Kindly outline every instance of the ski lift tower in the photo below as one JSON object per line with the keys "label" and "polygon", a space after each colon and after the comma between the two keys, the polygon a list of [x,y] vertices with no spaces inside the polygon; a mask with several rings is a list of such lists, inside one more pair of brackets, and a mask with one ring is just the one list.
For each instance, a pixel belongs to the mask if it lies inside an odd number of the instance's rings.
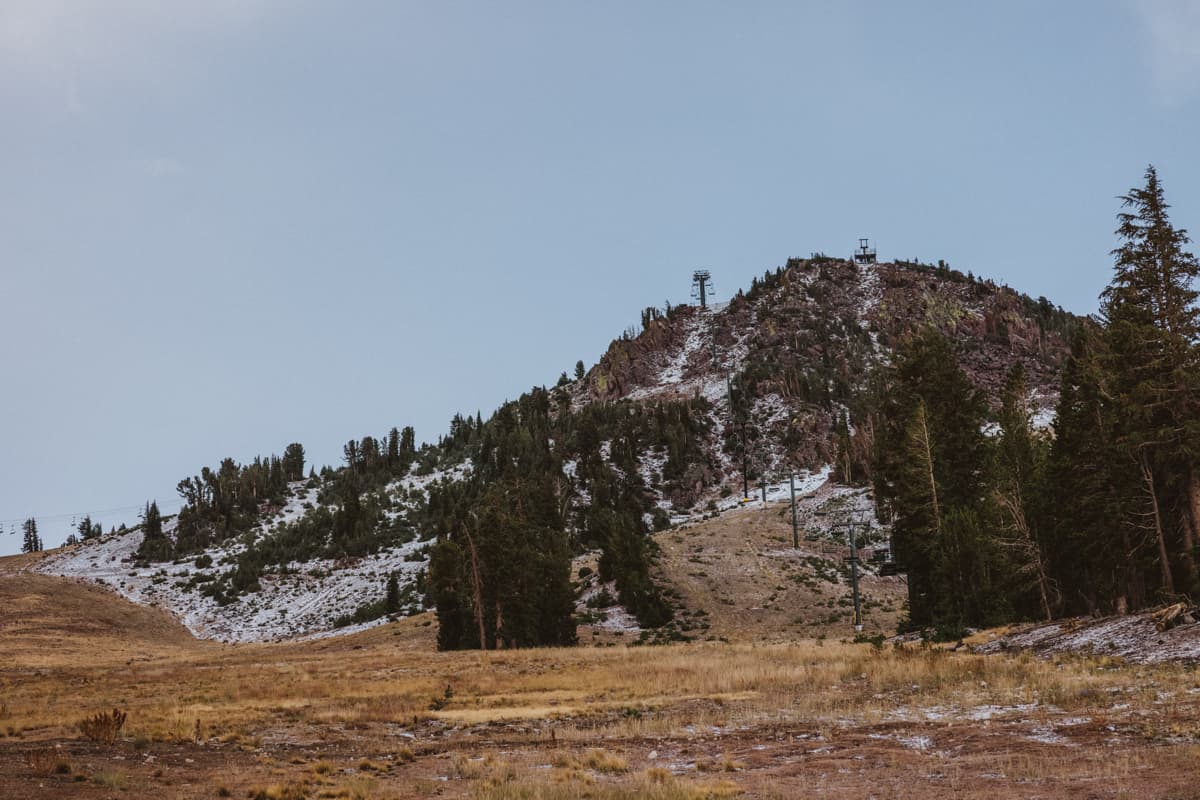
{"label": "ski lift tower", "polygon": [[865,238],[860,238],[858,248],[854,254],[854,261],[860,265],[875,264],[877,259],[876,249],[869,244],[869,239]]}
{"label": "ski lift tower", "polygon": [[692,298],[697,299],[702,310],[706,308],[707,296],[712,293],[712,280],[709,270],[697,270],[693,272],[692,291]]}
{"label": "ski lift tower", "polygon": [[853,624],[856,632],[863,632],[863,623],[859,584],[857,537],[860,530],[864,530],[868,527],[864,520],[847,517],[834,527],[846,531],[850,552],[850,556],[844,559],[850,564],[853,601]]}

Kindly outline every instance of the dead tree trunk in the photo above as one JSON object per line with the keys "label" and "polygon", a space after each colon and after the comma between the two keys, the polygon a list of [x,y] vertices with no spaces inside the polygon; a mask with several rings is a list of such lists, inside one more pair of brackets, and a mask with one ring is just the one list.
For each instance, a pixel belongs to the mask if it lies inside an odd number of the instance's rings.
{"label": "dead tree trunk", "polygon": [[1154,473],[1147,453],[1144,448],[1139,454],[1139,463],[1143,480],[1143,486],[1149,500],[1157,543],[1160,566],[1164,588],[1172,595],[1176,594],[1158,500],[1155,488]]}
{"label": "dead tree trunk", "polygon": [[1039,597],[1043,613],[1048,621],[1052,621],[1053,617],[1050,600],[1050,583],[1041,549],[1028,524],[1019,490],[1015,487],[1010,493],[996,492],[1000,505],[1009,513],[1013,528],[1017,535],[1020,548],[1029,561],[1029,567],[1034,573],[1039,592]]}
{"label": "dead tree trunk", "polygon": [[1200,475],[1194,466],[1189,466],[1185,491],[1185,523],[1183,527],[1183,563],[1188,575],[1189,588],[1195,588],[1200,574],[1197,570],[1195,555],[1196,542],[1200,540]]}
{"label": "dead tree trunk", "polygon": [[930,495],[935,524],[935,532],[940,540],[942,532],[942,522],[931,450],[931,443],[927,423],[927,418],[925,406],[923,401],[918,403],[917,416],[918,426],[916,432],[917,444],[919,445],[929,481]]}
{"label": "dead tree trunk", "polygon": [[483,612],[482,582],[480,573],[478,555],[471,534],[466,532],[471,559],[473,602],[476,620],[479,631],[479,646],[481,650],[487,650],[487,645]]}

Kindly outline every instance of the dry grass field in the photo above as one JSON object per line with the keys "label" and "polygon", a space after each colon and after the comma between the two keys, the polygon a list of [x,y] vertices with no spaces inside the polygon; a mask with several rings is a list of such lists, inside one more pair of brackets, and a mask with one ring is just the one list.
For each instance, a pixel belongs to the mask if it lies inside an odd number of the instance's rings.
{"label": "dry grass field", "polygon": [[[195,641],[165,614],[125,602],[101,589],[23,571],[24,560],[0,560],[0,798],[548,798],[616,798],[970,797],[1199,798],[1200,682],[1193,668],[1179,665],[1147,667],[1083,658],[984,657],[936,649],[899,649],[825,640],[705,642],[656,647],[621,646],[480,653],[436,653],[428,614],[351,636],[304,643],[232,646]],[[117,707],[128,715],[111,742],[86,736],[78,723]]]}

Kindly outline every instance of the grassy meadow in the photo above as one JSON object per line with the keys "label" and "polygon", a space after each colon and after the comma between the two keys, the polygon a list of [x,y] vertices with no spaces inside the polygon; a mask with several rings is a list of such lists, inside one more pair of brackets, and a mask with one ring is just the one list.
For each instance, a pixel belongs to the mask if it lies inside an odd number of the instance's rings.
{"label": "grassy meadow", "polygon": [[[0,797],[490,798],[918,797],[1200,797],[1191,779],[1200,750],[1200,680],[1189,665],[1135,666],[1085,656],[1042,660],[1028,654],[985,657],[939,648],[877,646],[824,639],[765,643],[702,642],[652,647],[614,646],[496,652],[435,653],[431,620],[427,614],[351,636],[304,642],[236,646],[196,641],[163,613],[124,602],[99,588],[9,569],[0,585]],[[79,723],[117,708],[128,716],[110,742],[87,737]]]}

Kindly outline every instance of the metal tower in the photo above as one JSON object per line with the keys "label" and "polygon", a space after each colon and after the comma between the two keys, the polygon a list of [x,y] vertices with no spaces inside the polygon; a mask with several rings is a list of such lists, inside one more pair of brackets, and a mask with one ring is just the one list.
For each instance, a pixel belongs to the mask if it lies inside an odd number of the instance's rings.
{"label": "metal tower", "polygon": [[858,248],[854,255],[854,261],[858,264],[864,265],[876,263],[876,251],[874,247],[870,246],[868,238],[860,238]]}
{"label": "metal tower", "polygon": [[692,294],[693,298],[698,300],[701,309],[706,309],[707,295],[712,293],[712,280],[709,270],[697,270],[693,272],[692,289]]}
{"label": "metal tower", "polygon": [[857,534],[860,529],[866,530],[869,526],[864,521],[847,518],[835,527],[846,530],[850,552],[850,556],[844,559],[851,565],[851,581],[853,597],[853,624],[856,632],[861,632],[863,628],[862,612],[860,598],[857,543]]}

